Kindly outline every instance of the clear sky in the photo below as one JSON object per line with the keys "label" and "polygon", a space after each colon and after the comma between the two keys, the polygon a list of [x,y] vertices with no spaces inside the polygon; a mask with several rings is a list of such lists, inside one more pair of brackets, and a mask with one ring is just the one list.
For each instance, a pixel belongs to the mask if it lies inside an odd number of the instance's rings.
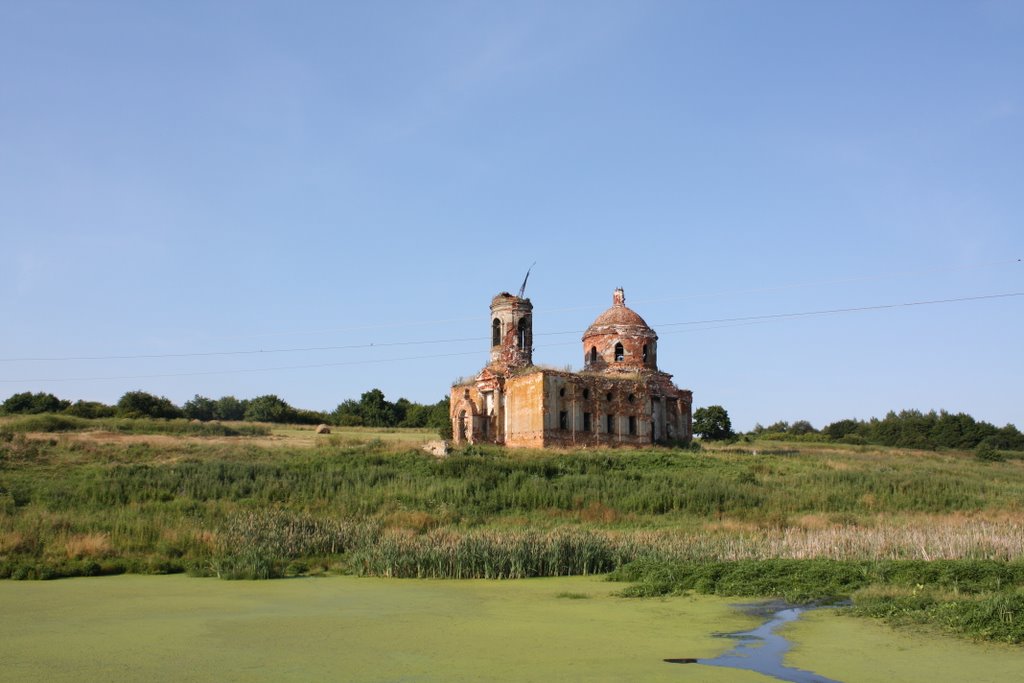
{"label": "clear sky", "polygon": [[659,364],[702,405],[723,404],[738,428],[806,418],[818,427],[840,418],[882,416],[890,409],[945,409],[1024,428],[1024,296],[805,317],[692,324],[701,321],[1024,292],[1024,66],[1024,2],[697,1],[649,2],[135,2],[2,0],[0,18],[0,397],[27,390],[112,403],[127,390],[142,389],[181,403],[195,395],[252,397],[273,392],[297,407],[327,410],[376,386],[392,399],[436,402],[457,376],[474,374],[487,361],[489,298],[516,289],[535,260],[527,292],[535,306],[535,361],[556,366],[582,365],[581,331],[610,303],[615,286],[659,333]]}

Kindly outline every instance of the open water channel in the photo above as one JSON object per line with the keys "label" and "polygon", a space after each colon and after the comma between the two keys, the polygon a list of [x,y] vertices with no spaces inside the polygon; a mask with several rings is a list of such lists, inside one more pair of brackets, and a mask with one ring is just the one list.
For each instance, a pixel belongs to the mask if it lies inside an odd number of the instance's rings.
{"label": "open water channel", "polygon": [[756,616],[768,616],[767,620],[755,629],[729,633],[717,634],[721,637],[736,640],[738,644],[730,650],[713,658],[668,658],[666,662],[680,664],[693,664],[751,671],[792,683],[843,683],[837,679],[829,678],[814,672],[786,665],[783,660],[793,644],[784,636],[777,632],[779,628],[796,620],[806,611],[821,607],[808,605],[800,606],[777,602],[738,606],[746,613]]}

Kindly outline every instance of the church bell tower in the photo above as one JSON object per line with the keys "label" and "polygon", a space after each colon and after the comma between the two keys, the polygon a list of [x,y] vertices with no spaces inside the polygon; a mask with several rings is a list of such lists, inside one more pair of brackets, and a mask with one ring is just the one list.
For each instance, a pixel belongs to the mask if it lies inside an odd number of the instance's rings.
{"label": "church bell tower", "polygon": [[503,292],[493,298],[490,308],[491,316],[491,334],[490,367],[497,370],[511,370],[532,365],[532,304],[529,299]]}

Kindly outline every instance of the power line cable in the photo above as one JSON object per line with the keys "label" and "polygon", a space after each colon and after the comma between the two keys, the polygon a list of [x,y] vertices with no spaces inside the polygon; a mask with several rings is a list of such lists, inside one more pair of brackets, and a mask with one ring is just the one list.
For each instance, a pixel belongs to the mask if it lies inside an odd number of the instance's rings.
{"label": "power line cable", "polygon": [[0,383],[26,382],[62,382],[85,381],[126,380],[162,378],[236,374],[254,372],[268,372],[286,370],[311,369],[417,360],[421,360],[446,357],[476,355],[482,352],[475,350],[474,351],[380,359],[366,359],[354,361],[344,361],[328,363],[258,368],[247,368],[231,370],[197,371],[193,372],[91,377],[59,378],[47,378],[16,380],[4,380],[0,379]]}
{"label": "power line cable", "polygon": [[[48,362],[149,359],[252,355],[339,350],[347,350],[465,342],[487,340],[486,336],[440,339],[342,345],[311,347],[203,352],[94,356],[0,358],[0,362]],[[1021,296],[1024,292],[1016,292],[968,297],[823,310],[689,321],[655,323],[658,328],[782,318],[807,317],[821,315],[939,304]],[[538,332],[533,336],[552,336],[583,333],[582,329],[552,332]]]}
{"label": "power line cable", "polygon": [[[948,268],[944,267],[910,271],[899,271],[870,275],[865,275],[748,289],[689,294],[684,296],[650,299],[636,299],[633,304],[663,303],[667,302],[741,295],[859,282],[864,282],[942,273],[967,271],[1023,263],[1020,258],[970,264],[963,266]],[[234,339],[279,336],[305,336],[370,330],[428,326],[480,320],[482,316],[466,317],[353,326],[318,330],[265,332],[247,335],[237,335],[210,337],[210,339]],[[535,313],[556,313],[586,310],[599,310],[601,306],[591,305],[542,309],[535,309]]]}
{"label": "power line cable", "polygon": [[467,341],[478,341],[486,337],[467,337],[462,338],[374,343],[375,342],[357,344],[311,347],[201,352],[184,352],[178,353],[89,356],[39,357],[11,358],[0,358],[0,362],[49,362],[74,361],[119,360],[154,359],[173,358],[251,355],[305,352],[403,346],[445,343],[455,343]]}
{"label": "power line cable", "polygon": [[[141,379],[264,372],[284,370],[307,369],[432,359],[437,358],[474,355],[485,353],[479,350],[472,351],[378,359],[366,359],[328,363],[229,370],[98,377],[19,379],[0,379],[0,383],[18,383]],[[785,313],[670,323],[660,323],[658,327],[679,326],[712,325],[727,327],[812,316],[904,308],[910,307],[1006,298],[1024,296],[1024,292],[1005,293],[934,300],[790,313]],[[580,334],[578,330],[541,333],[534,336],[551,336],[569,334]],[[542,347],[568,345],[574,341],[540,346]],[[462,339],[458,341],[478,341],[487,337]],[[175,357],[194,355],[211,355],[207,354],[181,354]],[[674,330],[668,333],[703,330]],[[419,342],[402,342],[401,345],[423,343]],[[717,329],[717,326],[704,329]],[[227,355],[233,352],[222,352]]]}
{"label": "power line cable", "polygon": [[[467,342],[486,340],[488,336],[389,342],[378,343],[374,342],[344,345],[248,350],[235,350],[204,352],[189,352],[158,354],[130,354],[118,355],[0,358],[0,362],[51,362],[152,359],[256,355],[395,347]],[[778,318],[803,317],[820,315],[916,306],[1018,296],[1024,293],[1005,293],[961,298],[815,311],[692,321],[656,323],[659,328]],[[535,336],[553,336],[571,334],[582,334],[583,330],[568,330],[564,331],[535,333]]]}
{"label": "power line cable", "polygon": [[1024,292],[1006,293],[925,301],[878,305],[791,313],[785,313],[742,317],[671,323],[660,323],[659,327],[750,321],[814,316],[899,308],[994,299],[1024,296]]}

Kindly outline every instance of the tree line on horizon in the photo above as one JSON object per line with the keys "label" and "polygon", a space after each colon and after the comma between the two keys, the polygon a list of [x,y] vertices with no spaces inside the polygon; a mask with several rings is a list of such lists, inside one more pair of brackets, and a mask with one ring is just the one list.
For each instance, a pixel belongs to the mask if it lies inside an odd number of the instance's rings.
{"label": "tree line on horizon", "polygon": [[448,396],[433,404],[420,404],[401,397],[395,402],[388,401],[382,391],[375,388],[363,393],[358,401],[350,399],[343,402],[332,412],[295,408],[273,393],[249,399],[239,399],[230,395],[214,399],[198,395],[178,407],[168,398],[139,390],[126,392],[114,405],[93,401],[79,400],[73,403],[49,393],[16,392],[0,404],[0,415],[19,415],[55,413],[90,419],[118,417],[123,418],[150,418],[264,422],[294,424],[316,424],[325,423],[340,426],[397,427],[449,429]]}
{"label": "tree line on horizon", "polygon": [[738,435],[733,431],[727,410],[718,404],[696,409],[693,416],[693,431],[704,439],[714,441],[720,440],[755,439],[787,441],[834,442],[857,445],[874,445],[931,450],[942,448],[993,452],[999,450],[1024,451],[1024,436],[1014,424],[1008,424],[1001,428],[963,413],[950,413],[943,410],[924,413],[918,410],[889,411],[883,419],[873,418],[867,420],[845,419],[834,422],[819,430],[806,420],[792,422],[780,421],[765,427],[758,423],[749,433]]}
{"label": "tree line on horizon", "polygon": [[819,430],[806,420],[799,420],[792,423],[780,421],[765,427],[757,423],[748,436],[762,439],[834,442],[853,444],[867,444],[916,449],[933,449],[940,448],[959,449],[1024,450],[1024,436],[1014,424],[1008,424],[1001,428],[987,422],[978,420],[965,413],[951,413],[944,410],[924,412],[917,410],[888,411],[884,418],[856,419],[844,419],[831,423]]}
{"label": "tree line on horizon", "polygon": [[[84,418],[150,418],[264,422],[288,424],[325,424],[385,428],[423,428],[436,429],[450,439],[449,396],[433,404],[419,404],[402,397],[391,403],[380,389],[375,388],[363,393],[359,400],[347,399],[330,412],[296,408],[272,393],[244,400],[229,395],[214,399],[197,395],[179,407],[167,398],[138,390],[126,392],[114,405],[82,400],[73,403],[49,393],[16,392],[0,404],[0,415],[59,413]],[[1013,423],[1001,428],[963,413],[911,410],[891,411],[883,418],[838,420],[818,430],[807,420],[781,421],[765,426],[758,424],[744,436],[734,433],[726,408],[716,405],[697,409],[694,413],[693,432],[707,440],[728,440],[742,438],[787,441],[829,442],[921,449],[1024,450],[1024,436]]]}

